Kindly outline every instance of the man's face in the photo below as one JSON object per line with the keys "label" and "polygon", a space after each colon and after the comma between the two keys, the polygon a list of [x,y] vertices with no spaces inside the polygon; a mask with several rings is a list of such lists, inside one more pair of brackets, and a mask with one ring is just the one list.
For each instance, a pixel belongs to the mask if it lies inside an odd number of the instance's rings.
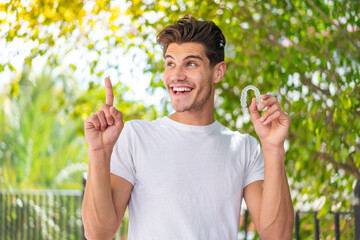
{"label": "man's face", "polygon": [[205,53],[205,49],[203,45],[199,43],[193,43],[192,42],[179,44],[175,43],[170,43],[165,54],[165,70],[163,79],[170,96],[173,108],[178,112],[181,112],[201,109],[207,106],[212,106],[213,97],[213,91],[214,85],[212,79],[212,70],[210,67],[210,62]]}

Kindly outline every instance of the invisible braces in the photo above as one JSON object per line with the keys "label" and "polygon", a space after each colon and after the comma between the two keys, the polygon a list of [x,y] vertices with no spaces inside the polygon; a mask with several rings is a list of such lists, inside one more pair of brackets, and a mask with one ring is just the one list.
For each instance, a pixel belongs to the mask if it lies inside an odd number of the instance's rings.
{"label": "invisible braces", "polygon": [[255,93],[257,105],[258,108],[261,101],[262,101],[260,96],[260,92],[255,86],[249,85],[243,89],[241,95],[241,106],[244,108],[248,107],[247,106],[246,100],[247,98],[247,91],[250,89],[252,89]]}

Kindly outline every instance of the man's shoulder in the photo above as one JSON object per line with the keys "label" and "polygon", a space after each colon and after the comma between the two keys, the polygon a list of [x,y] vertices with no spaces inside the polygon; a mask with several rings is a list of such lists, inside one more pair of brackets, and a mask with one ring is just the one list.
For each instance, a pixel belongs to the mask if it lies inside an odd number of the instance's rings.
{"label": "man's shoulder", "polygon": [[237,130],[233,130],[221,124],[220,130],[221,135],[229,137],[237,141],[246,142],[250,143],[251,144],[255,144],[257,143],[257,139],[251,135],[247,133],[243,133],[243,132]]}
{"label": "man's shoulder", "polygon": [[157,119],[149,121],[150,120],[134,119],[130,120],[125,122],[124,127],[125,128],[131,129],[134,130],[145,128],[153,128],[157,126],[161,123],[161,118],[157,118]]}

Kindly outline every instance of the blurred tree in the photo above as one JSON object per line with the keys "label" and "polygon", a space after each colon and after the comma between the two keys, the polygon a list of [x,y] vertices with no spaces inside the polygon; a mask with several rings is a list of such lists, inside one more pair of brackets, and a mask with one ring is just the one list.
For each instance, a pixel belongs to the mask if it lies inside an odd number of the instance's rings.
{"label": "blurred tree", "polygon": [[[318,216],[322,217],[328,210],[348,210],[355,201],[353,192],[356,183],[360,178],[360,72],[360,1],[354,1],[228,1],[195,1],[153,1],[148,5],[133,1],[127,11],[134,24],[139,23],[139,31],[129,33],[132,37],[150,41],[154,44],[154,49],[158,49],[153,38],[149,40],[149,27],[154,35],[166,24],[171,23],[187,13],[206,20],[212,20],[221,27],[227,39],[226,56],[227,72],[222,84],[218,86],[218,97],[216,103],[216,113],[221,122],[233,129],[254,133],[248,114],[240,106],[240,94],[242,89],[249,84],[257,85],[262,93],[270,92],[274,93],[292,118],[286,161],[287,171],[291,178],[295,202],[313,203],[315,199],[321,199],[322,210]],[[163,62],[158,57],[162,52],[152,52],[148,54],[149,69],[154,75],[152,82],[153,87],[162,86],[160,74],[163,70]],[[149,13],[160,17],[149,24]]]}
{"label": "blurred tree", "polygon": [[[87,146],[83,134],[83,121],[93,112],[97,111],[105,99],[105,87],[91,83],[89,89],[80,89],[76,81],[69,76],[51,74],[51,67],[46,67],[42,75],[37,77],[33,72],[24,71],[22,75],[14,78],[10,84],[5,86],[0,96],[0,105],[4,107],[0,109],[0,121],[1,125],[0,132],[0,174],[1,180],[7,188],[21,189],[26,188],[69,188],[82,189],[82,173],[87,170]],[[123,112],[126,117],[152,119],[156,117],[156,111],[152,108],[145,108],[142,104],[121,99],[121,92],[125,90],[118,84],[115,88],[115,101],[121,102],[121,106],[114,104]]]}
{"label": "blurred tree", "polygon": [[[217,90],[216,115],[220,121],[231,128],[254,133],[248,116],[239,105],[241,89],[250,84],[258,86],[261,92],[273,92],[292,118],[286,162],[288,172],[292,180],[295,201],[312,203],[314,199],[323,199],[323,214],[331,208],[347,210],[350,206],[356,181],[360,180],[360,116],[359,77],[360,47],[360,4],[358,0],[340,1],[301,0],[285,1],[270,0],[232,1],[206,1],[192,0],[186,1],[164,0],[115,2],[117,1],[61,1],[12,1],[0,5],[1,38],[5,38],[7,43],[22,41],[32,43],[30,53],[26,55],[26,63],[31,65],[31,59],[40,54],[49,53],[50,62],[56,62],[60,54],[65,54],[75,49],[86,49],[94,52],[97,57],[89,63],[91,73],[95,73],[94,69],[101,55],[120,47],[129,49],[133,47],[145,51],[148,55],[146,71],[153,73],[152,84],[153,88],[162,87],[161,76],[163,65],[161,49],[156,44],[155,34],[165,25],[188,13],[205,20],[212,20],[221,27],[227,39],[226,60],[228,68],[226,78]],[[0,64],[2,69],[14,69],[10,58],[6,58]],[[50,52],[65,43],[65,50]],[[77,65],[68,65],[75,69]]]}
{"label": "blurred tree", "polygon": [[81,176],[81,172],[85,171],[86,143],[76,132],[76,128],[82,124],[81,119],[73,120],[66,115],[63,105],[76,90],[73,81],[59,82],[63,87],[56,86],[55,82],[50,80],[52,75],[44,73],[38,77],[26,71],[22,74],[13,79],[10,85],[5,85],[1,94],[1,116],[3,123],[0,133],[2,146],[1,153],[1,166],[6,188],[68,188],[81,187],[81,178],[76,177],[74,182],[74,173]]}

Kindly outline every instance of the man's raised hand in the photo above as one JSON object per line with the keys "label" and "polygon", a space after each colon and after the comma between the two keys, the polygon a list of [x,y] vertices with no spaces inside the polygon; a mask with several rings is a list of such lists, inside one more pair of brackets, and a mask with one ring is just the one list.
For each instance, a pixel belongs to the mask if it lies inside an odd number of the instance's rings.
{"label": "man's raised hand", "polygon": [[122,118],[122,113],[116,109],[113,105],[114,96],[111,82],[109,78],[105,78],[106,96],[106,104],[103,104],[98,111],[85,120],[84,128],[85,130],[85,137],[91,151],[103,150],[111,154],[113,148],[124,126]]}
{"label": "man's raised hand", "polygon": [[260,139],[262,146],[267,145],[278,147],[283,147],[284,142],[288,133],[289,128],[291,120],[287,113],[282,109],[278,101],[274,96],[268,94],[266,95],[261,95],[262,100],[263,100],[259,106],[259,109],[262,110],[268,107],[261,117],[260,113],[259,113],[255,98],[253,99],[249,109],[251,115],[251,119],[254,125],[255,130]]}

